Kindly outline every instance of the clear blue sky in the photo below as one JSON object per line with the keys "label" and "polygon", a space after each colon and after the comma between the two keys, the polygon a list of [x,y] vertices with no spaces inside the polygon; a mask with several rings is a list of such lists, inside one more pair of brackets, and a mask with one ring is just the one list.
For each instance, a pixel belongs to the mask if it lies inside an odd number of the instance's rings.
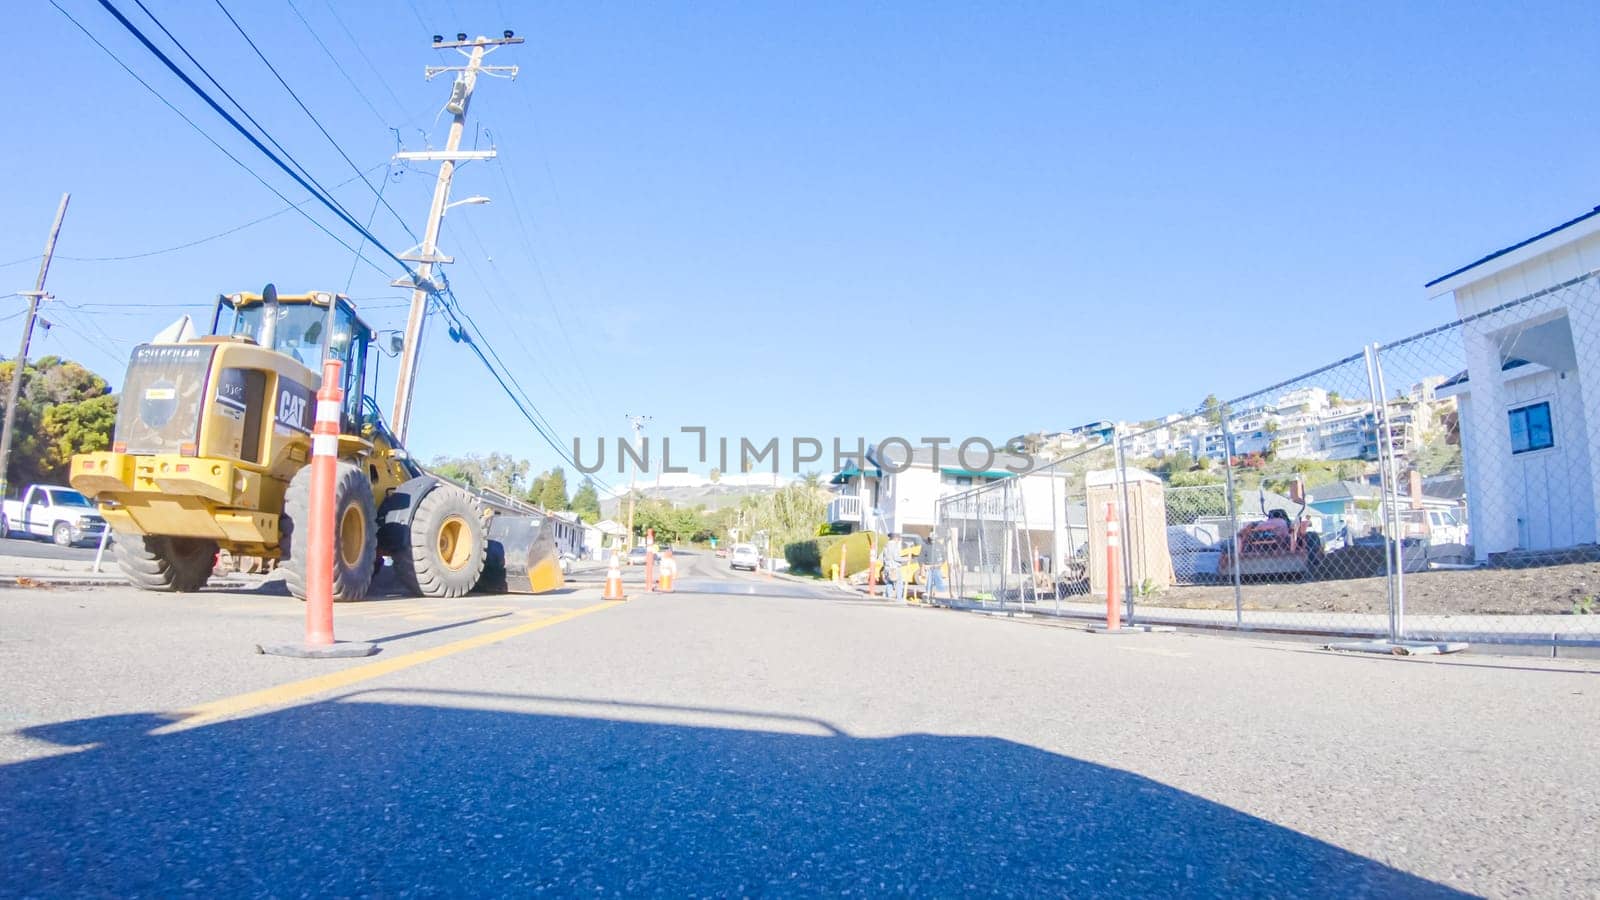
{"label": "clear blue sky", "polygon": [[[1600,203],[1600,120],[1589,113],[1600,74],[1600,22],[1592,4],[1204,5],[861,3],[536,4],[430,0],[336,3],[376,70],[357,54],[324,0],[294,0],[376,110],[335,69],[287,4],[225,0],[347,151],[364,168],[385,161],[398,126],[407,148],[442,144],[446,81],[423,81],[430,33],[518,31],[529,42],[494,59],[523,66],[519,80],[484,82],[472,107],[480,144],[498,143],[502,161],[465,167],[454,196],[491,195],[492,205],[453,210],[442,240],[460,300],[484,326],[563,436],[623,433],[625,412],[654,414],[656,432],[703,424],[715,435],[1005,435],[1105,418],[1139,418],[1193,405],[1208,392],[1233,396],[1443,320],[1451,311],[1423,297],[1424,281]],[[60,192],[74,193],[59,251],[64,257],[129,255],[206,237],[284,206],[162,106],[43,0],[28,0],[10,15],[12,57],[1,263],[37,252]],[[51,275],[56,328],[34,350],[72,356],[118,380],[129,346],[223,290],[345,288],[352,256],[292,213],[190,249],[120,263],[59,260]],[[431,328],[411,441],[419,455],[497,450],[554,463],[467,352]],[[240,40],[211,0],[145,3],[325,185],[353,175]],[[297,201],[305,195],[234,135],[90,0],[58,1],[211,134]],[[420,231],[433,174],[417,167],[391,181],[384,196]],[[355,298],[397,298],[385,277],[361,268],[348,290]],[[362,301],[377,328],[403,322],[397,299]],[[375,198],[358,182],[337,194],[363,220]],[[383,210],[372,228],[396,250],[410,242]],[[0,269],[3,290],[31,288],[31,264]],[[0,326],[1,352],[12,353],[20,318]],[[513,210],[513,194],[526,222],[530,259]]]}

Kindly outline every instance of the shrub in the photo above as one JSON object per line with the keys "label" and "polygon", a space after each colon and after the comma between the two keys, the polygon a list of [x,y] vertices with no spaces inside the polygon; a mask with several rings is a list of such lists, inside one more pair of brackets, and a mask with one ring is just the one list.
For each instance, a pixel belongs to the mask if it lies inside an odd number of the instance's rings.
{"label": "shrub", "polygon": [[825,561],[828,551],[849,536],[826,535],[785,544],[784,553],[792,571],[824,575],[828,574],[829,568],[837,559],[838,553],[834,554],[832,561]]}
{"label": "shrub", "polygon": [[818,546],[818,539],[808,539],[787,544],[784,548],[784,556],[792,572],[799,572],[816,573],[820,571],[820,550]]}

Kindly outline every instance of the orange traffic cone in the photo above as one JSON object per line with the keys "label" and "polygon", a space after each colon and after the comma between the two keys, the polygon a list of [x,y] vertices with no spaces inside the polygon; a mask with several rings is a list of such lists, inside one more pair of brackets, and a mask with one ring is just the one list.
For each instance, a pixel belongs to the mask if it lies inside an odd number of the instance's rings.
{"label": "orange traffic cone", "polygon": [[669,593],[673,591],[673,583],[676,571],[676,566],[672,550],[669,548],[664,551],[659,577],[658,592]]}
{"label": "orange traffic cone", "polygon": [[621,552],[614,550],[609,565],[605,586],[603,599],[607,601],[621,601],[626,599],[624,594],[619,560]]}

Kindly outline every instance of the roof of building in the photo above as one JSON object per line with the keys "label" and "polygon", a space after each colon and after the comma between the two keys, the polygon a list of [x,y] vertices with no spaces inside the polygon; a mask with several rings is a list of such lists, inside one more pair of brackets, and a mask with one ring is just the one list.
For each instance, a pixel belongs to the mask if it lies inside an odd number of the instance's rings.
{"label": "roof of building", "polygon": [[1458,501],[1465,497],[1465,484],[1464,477],[1458,474],[1433,476],[1424,479],[1422,488],[1424,496],[1440,499]]}
{"label": "roof of building", "polygon": [[[1463,370],[1447,378],[1437,386],[1436,390],[1458,387],[1469,382],[1469,370]],[[1531,364],[1528,360],[1516,357],[1505,360],[1501,367],[1502,371],[1508,371]]]}
{"label": "roof of building", "polygon": [[1517,243],[1493,252],[1428,282],[1425,287],[1430,288],[1484,264],[1507,255],[1544,239],[1573,226],[1600,215],[1600,206],[1596,206],[1590,211]]}
{"label": "roof of building", "polygon": [[[885,469],[897,470],[912,467],[933,467],[936,455],[939,470],[950,474],[996,477],[1008,477],[1031,468],[1037,462],[1024,456],[995,449],[991,460],[977,447],[969,448],[966,460],[962,460],[958,446],[922,447],[911,448],[908,459],[904,443],[894,442],[886,446],[881,443],[867,450],[868,461]],[[989,463],[985,469],[970,468],[966,463],[983,460]]]}
{"label": "roof of building", "polygon": [[1364,482],[1346,480],[1342,480],[1312,488],[1307,493],[1309,503],[1318,503],[1336,500],[1375,500],[1380,498],[1379,488]]}

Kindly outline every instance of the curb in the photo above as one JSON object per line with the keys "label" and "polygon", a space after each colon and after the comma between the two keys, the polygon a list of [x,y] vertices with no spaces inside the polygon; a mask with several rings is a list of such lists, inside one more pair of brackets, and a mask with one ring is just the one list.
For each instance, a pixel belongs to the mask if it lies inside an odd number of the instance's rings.
{"label": "curb", "polygon": [[[127,580],[117,576],[39,574],[8,574],[0,576],[0,589],[6,588],[19,589],[65,587],[130,587]],[[251,586],[250,582],[231,580],[211,580],[206,583],[207,588],[243,588]]]}

